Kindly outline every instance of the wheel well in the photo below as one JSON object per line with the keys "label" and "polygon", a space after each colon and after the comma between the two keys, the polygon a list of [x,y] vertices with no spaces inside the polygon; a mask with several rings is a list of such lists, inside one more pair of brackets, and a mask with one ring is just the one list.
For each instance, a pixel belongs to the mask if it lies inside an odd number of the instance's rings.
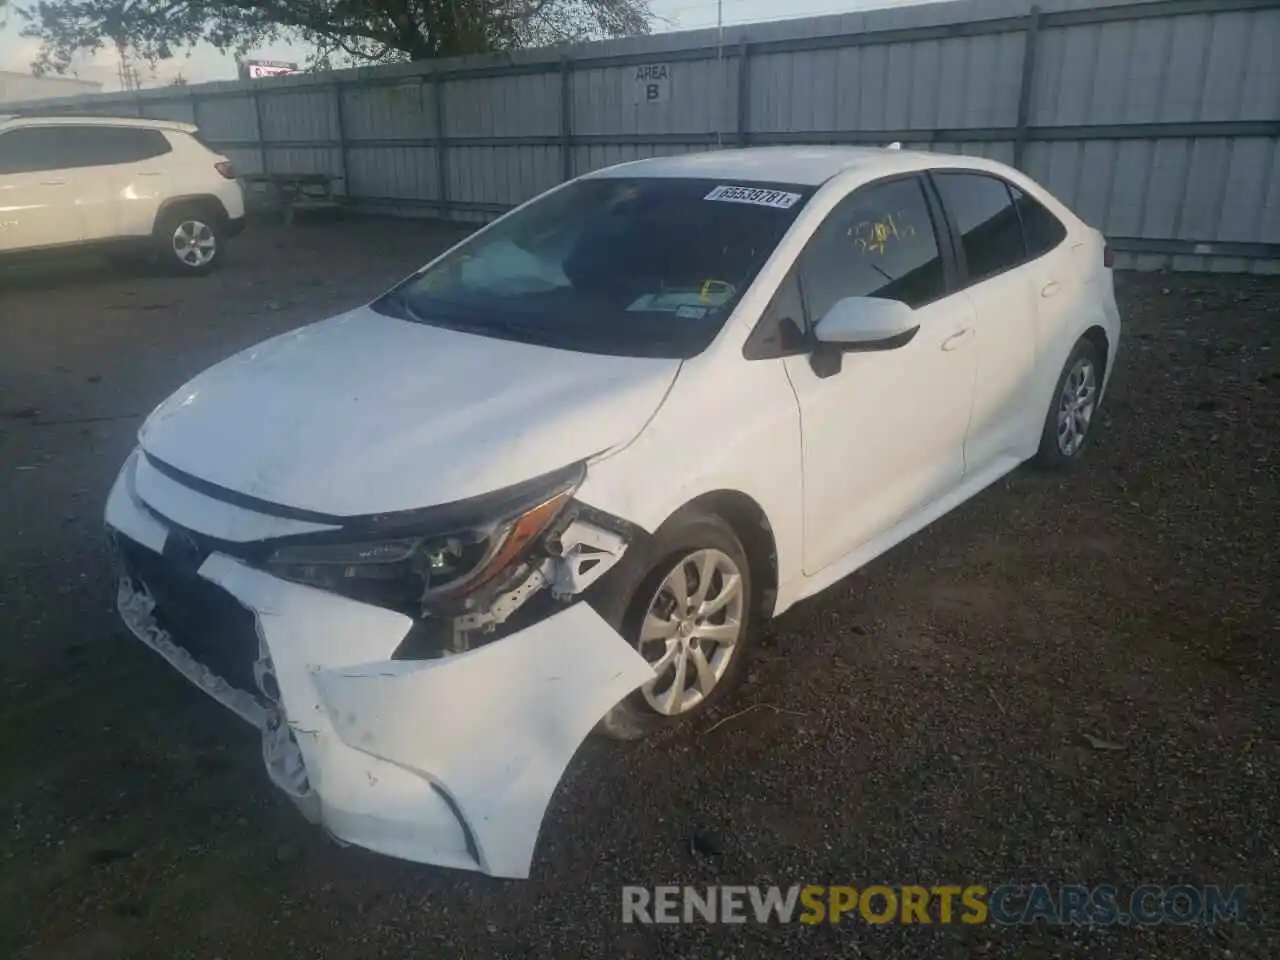
{"label": "wheel well", "polygon": [[758,590],[758,609],[764,618],[772,617],[777,592],[778,578],[775,538],[767,516],[754,499],[738,491],[721,490],[710,492],[699,497],[686,506],[717,514],[730,524],[742,544],[751,568],[751,577]]}
{"label": "wheel well", "polygon": [[177,209],[189,208],[198,209],[220,220],[225,220],[227,216],[226,209],[219,199],[211,195],[194,195],[169,198],[162,202],[156,214],[156,226],[158,227],[165,217]]}
{"label": "wheel well", "polygon": [[1096,348],[1100,355],[1103,374],[1106,371],[1109,351],[1109,342],[1105,332],[1100,326],[1094,325],[1085,331],[1081,338],[1087,340]]}

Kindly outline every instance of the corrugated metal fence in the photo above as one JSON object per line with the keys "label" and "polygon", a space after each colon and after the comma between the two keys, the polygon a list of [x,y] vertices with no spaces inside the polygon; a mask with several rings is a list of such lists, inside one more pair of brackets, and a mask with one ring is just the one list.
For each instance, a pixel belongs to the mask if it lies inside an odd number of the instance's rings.
{"label": "corrugated metal fence", "polygon": [[566,178],[622,160],[725,146],[788,143],[886,143],[983,155],[1016,164],[1048,187],[1127,252],[1122,265],[1280,273],[1280,0],[1041,0],[960,0],[952,2],[730,28],[669,34],[548,50],[58,101],[68,107],[193,121],[245,171],[321,171],[343,176],[348,197],[372,209],[484,220]]}

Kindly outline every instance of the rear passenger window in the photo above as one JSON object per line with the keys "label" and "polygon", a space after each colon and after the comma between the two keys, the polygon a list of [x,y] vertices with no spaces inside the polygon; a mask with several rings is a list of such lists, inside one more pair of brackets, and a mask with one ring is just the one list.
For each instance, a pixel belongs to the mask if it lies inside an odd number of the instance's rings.
{"label": "rear passenger window", "polygon": [[862,188],[844,200],[827,216],[802,255],[802,283],[811,321],[816,323],[837,300],[847,297],[871,297],[898,300],[914,308],[944,296],[946,289],[944,270],[935,231],[920,179],[912,177]]}
{"label": "rear passenger window", "polygon": [[110,165],[142,161],[168,153],[172,149],[162,132],[153,129],[87,125],[83,126],[67,126],[60,129],[67,138],[68,166],[82,167]]}
{"label": "rear passenger window", "polygon": [[1058,246],[1066,238],[1066,227],[1040,203],[1010,184],[1009,189],[1021,219],[1028,258],[1038,257]]}
{"label": "rear passenger window", "polygon": [[0,135],[0,174],[13,174],[61,169],[66,166],[62,151],[64,145],[53,127],[20,127]]}
{"label": "rear passenger window", "polygon": [[973,283],[1002,272],[1024,261],[1027,257],[1019,218],[1005,183],[993,177],[967,173],[935,172],[934,178],[951,222],[961,239],[969,280]]}

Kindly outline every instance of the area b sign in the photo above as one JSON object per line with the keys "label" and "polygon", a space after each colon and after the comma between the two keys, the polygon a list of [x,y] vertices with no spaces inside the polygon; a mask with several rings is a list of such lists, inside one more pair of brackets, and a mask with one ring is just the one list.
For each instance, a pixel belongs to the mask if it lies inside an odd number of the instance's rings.
{"label": "area b sign", "polygon": [[670,67],[666,64],[648,64],[636,66],[634,76],[636,103],[659,103],[668,101],[670,96]]}

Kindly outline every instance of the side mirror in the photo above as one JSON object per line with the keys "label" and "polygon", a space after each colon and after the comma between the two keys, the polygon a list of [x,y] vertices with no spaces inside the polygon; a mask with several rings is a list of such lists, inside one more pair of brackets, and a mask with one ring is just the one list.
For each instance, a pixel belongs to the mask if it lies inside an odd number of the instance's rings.
{"label": "side mirror", "polygon": [[873,351],[893,349],[903,346],[913,338],[920,326],[914,310],[899,301],[867,297],[848,297],[835,302],[821,318],[815,328],[816,339],[822,344],[829,344],[842,351]]}

